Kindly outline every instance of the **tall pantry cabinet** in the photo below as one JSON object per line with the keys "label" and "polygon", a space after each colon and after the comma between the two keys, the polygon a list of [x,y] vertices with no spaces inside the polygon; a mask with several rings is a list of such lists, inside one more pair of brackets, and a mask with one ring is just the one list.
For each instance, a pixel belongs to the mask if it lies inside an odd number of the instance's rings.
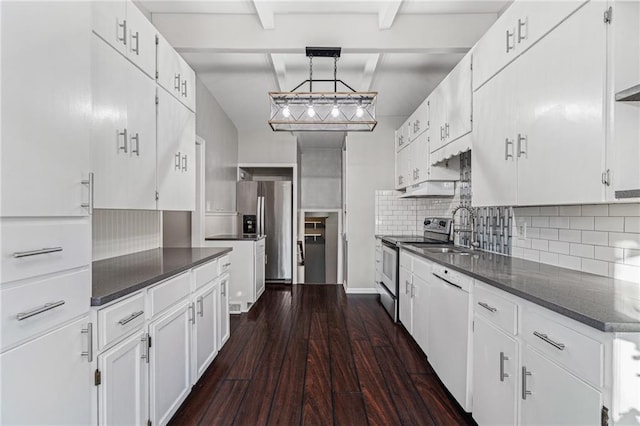
{"label": "tall pantry cabinet", "polygon": [[0,300],[2,317],[0,323],[0,424],[89,424],[91,405],[89,388],[92,376],[93,327],[89,320],[89,300],[91,292],[91,186],[89,141],[92,110],[90,62],[91,4],[80,2],[1,2],[2,76],[0,231],[1,246]]}

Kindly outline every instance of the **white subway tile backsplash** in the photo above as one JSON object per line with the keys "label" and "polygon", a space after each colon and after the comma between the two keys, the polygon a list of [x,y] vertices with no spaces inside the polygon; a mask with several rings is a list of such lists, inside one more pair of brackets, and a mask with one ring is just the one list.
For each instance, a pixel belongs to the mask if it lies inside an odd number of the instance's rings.
{"label": "white subway tile backsplash", "polygon": [[531,248],[535,250],[548,251],[549,249],[549,241],[545,240],[536,239],[532,239],[531,242]]}
{"label": "white subway tile backsplash", "polygon": [[640,216],[640,202],[635,204],[613,204],[609,205],[609,216]]}
{"label": "white subway tile backsplash", "polygon": [[565,229],[569,229],[570,227],[569,221],[569,217],[550,217],[549,220],[549,228]]}
{"label": "white subway tile backsplash", "polygon": [[539,237],[540,239],[553,240],[558,240],[559,236],[559,231],[558,229],[546,228],[542,228],[539,233]]}
{"label": "white subway tile backsplash", "polygon": [[543,228],[549,227],[549,217],[544,217],[540,216],[542,217],[532,217],[532,221],[531,226],[534,227]]}
{"label": "white subway tile backsplash", "polygon": [[582,213],[581,211],[582,216],[608,216],[608,205],[603,204],[601,205],[585,205],[581,206]]}
{"label": "white subway tile backsplash", "polygon": [[605,231],[624,232],[624,217],[595,217],[595,231]]}
{"label": "white subway tile backsplash", "polygon": [[566,242],[554,241],[550,241],[549,244],[549,251],[555,253],[565,254],[569,254],[570,252],[570,243]]}
{"label": "white subway tile backsplash", "polygon": [[540,214],[540,207],[518,207],[514,208],[514,214],[516,217],[521,216],[539,216]]}
{"label": "white subway tile backsplash", "polygon": [[571,243],[570,248],[570,253],[572,256],[576,256],[584,258],[594,258],[594,245],[576,244]]}
{"label": "white subway tile backsplash", "polygon": [[600,275],[607,276],[608,274],[609,266],[608,262],[598,260],[588,259],[583,258],[582,261],[581,270],[584,272]]}
{"label": "white subway tile backsplash", "polygon": [[580,257],[570,256],[560,254],[558,260],[558,266],[570,269],[576,270],[580,270],[581,268],[581,259]]}
{"label": "white subway tile backsplash", "polygon": [[540,262],[543,263],[558,266],[559,256],[557,253],[552,253],[540,251]]}
{"label": "white subway tile backsplash", "polygon": [[640,217],[625,217],[624,220],[624,232],[640,233]]}
{"label": "white subway tile backsplash", "polygon": [[640,267],[635,266],[616,263],[609,263],[609,276],[618,279],[628,281],[636,282],[640,283]]}
{"label": "white subway tile backsplash", "polygon": [[624,249],[620,248],[611,247],[595,246],[594,251],[594,259],[601,260],[609,262],[617,262],[622,263],[624,256]]}
{"label": "white subway tile backsplash", "polygon": [[640,266],[640,250],[628,249],[624,249],[624,264],[638,266]]}
{"label": "white subway tile backsplash", "polygon": [[534,250],[528,249],[524,248],[526,249],[523,249],[523,257],[524,259],[538,262],[540,259],[540,253],[538,250]]}
{"label": "white subway tile backsplash", "polygon": [[594,217],[570,217],[570,229],[589,230],[594,230]]}
{"label": "white subway tile backsplash", "polygon": [[532,239],[540,238],[540,228],[536,228],[532,227],[526,230],[526,237],[529,238],[534,238]]}
{"label": "white subway tile backsplash", "polygon": [[522,239],[516,239],[515,242],[515,246],[517,247],[526,248],[530,249],[532,247],[532,243],[531,240],[527,239],[528,240]]}
{"label": "white subway tile backsplash", "polygon": [[577,230],[566,230],[563,229],[559,230],[559,241],[574,242],[581,242],[581,232]]}
{"label": "white subway tile backsplash", "polygon": [[595,231],[582,231],[582,243],[598,245],[603,246],[607,246],[609,238],[607,232]]}
{"label": "white subway tile backsplash", "polygon": [[581,214],[581,206],[560,206],[559,209],[559,215],[562,216],[580,216]]}
{"label": "white subway tile backsplash", "polygon": [[640,233],[625,233],[609,232],[609,246],[615,247],[636,249],[640,247]]}
{"label": "white subway tile backsplash", "polygon": [[512,247],[512,256],[518,258],[523,258],[524,254],[524,249],[520,247]]}
{"label": "white subway tile backsplash", "polygon": [[543,216],[558,216],[559,212],[559,207],[550,207],[546,206],[548,207],[540,207],[540,215]]}

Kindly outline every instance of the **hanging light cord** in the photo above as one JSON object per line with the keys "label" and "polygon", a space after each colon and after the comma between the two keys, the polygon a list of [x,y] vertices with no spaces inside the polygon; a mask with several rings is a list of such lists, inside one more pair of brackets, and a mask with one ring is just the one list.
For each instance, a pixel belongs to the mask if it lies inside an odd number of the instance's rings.
{"label": "hanging light cord", "polygon": [[337,92],[337,65],[338,57],[336,56],[334,56],[334,92]]}
{"label": "hanging light cord", "polygon": [[310,87],[310,92],[313,92],[312,88],[313,76],[313,56],[311,55],[309,56],[310,62],[310,77],[309,81]]}

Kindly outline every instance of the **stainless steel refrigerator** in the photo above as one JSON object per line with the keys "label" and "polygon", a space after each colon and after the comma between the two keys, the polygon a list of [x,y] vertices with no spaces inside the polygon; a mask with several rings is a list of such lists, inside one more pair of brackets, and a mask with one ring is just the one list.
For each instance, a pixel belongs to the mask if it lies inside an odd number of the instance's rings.
{"label": "stainless steel refrigerator", "polygon": [[265,280],[270,281],[281,281],[290,282],[292,278],[292,212],[292,183],[288,181],[240,181],[237,185],[237,210],[240,216],[241,233],[254,233],[260,235],[266,235],[266,251]]}

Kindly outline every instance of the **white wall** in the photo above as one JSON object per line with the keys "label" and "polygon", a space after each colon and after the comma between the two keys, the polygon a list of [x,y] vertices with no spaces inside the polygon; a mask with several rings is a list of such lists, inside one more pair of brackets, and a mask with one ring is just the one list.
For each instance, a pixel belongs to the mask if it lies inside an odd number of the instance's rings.
{"label": "white wall", "polygon": [[252,129],[240,129],[238,133],[238,144],[239,148],[238,153],[238,162],[242,164],[252,163],[253,164],[266,164],[270,163],[293,164],[297,163],[297,139],[293,134],[286,132],[273,132],[265,123],[264,127]]}
{"label": "white wall", "polygon": [[374,284],[375,242],[375,190],[393,189],[395,170],[394,132],[407,117],[379,117],[379,123],[372,133],[351,133],[347,136],[346,147],[347,153],[345,182],[346,186],[346,228],[348,247],[346,290],[350,292],[375,292]]}
{"label": "white wall", "polygon": [[301,153],[300,159],[301,193],[301,209],[311,209],[315,208],[326,209],[341,209],[342,197],[341,193],[342,189],[342,150],[339,148],[305,148]]}
{"label": "white wall", "polygon": [[117,210],[95,209],[92,218],[92,253],[94,261],[157,248],[161,246],[162,240],[162,227],[161,212],[157,211],[137,210]]}

